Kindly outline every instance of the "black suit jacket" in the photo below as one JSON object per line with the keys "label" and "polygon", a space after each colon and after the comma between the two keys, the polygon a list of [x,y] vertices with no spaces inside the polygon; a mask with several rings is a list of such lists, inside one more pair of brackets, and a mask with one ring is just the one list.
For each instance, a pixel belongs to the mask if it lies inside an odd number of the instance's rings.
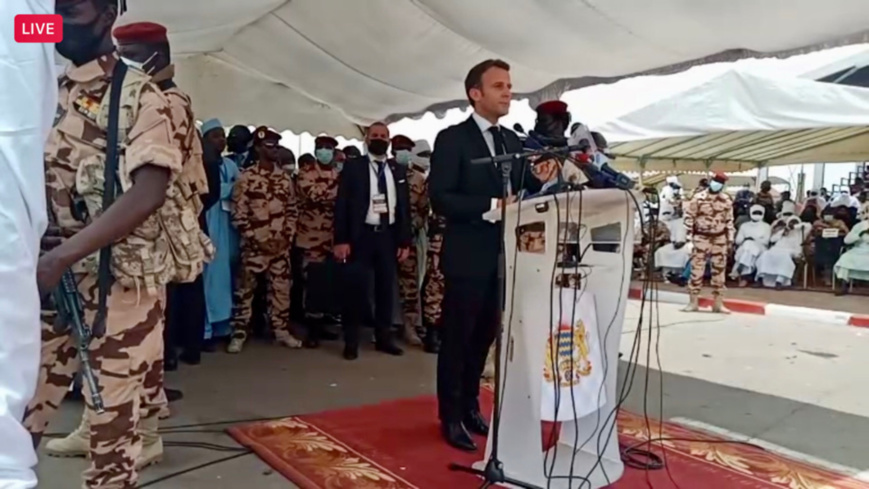
{"label": "black suit jacket", "polygon": [[[502,181],[500,169],[493,164],[471,164],[472,159],[492,156],[476,120],[472,117],[462,123],[443,130],[437,135],[431,160],[431,172],[429,178],[429,189],[432,206],[435,213],[444,217],[447,222],[445,231],[441,262],[445,276],[484,279],[496,272],[500,236],[498,223],[491,223],[483,219],[482,215],[491,209],[492,199],[502,197]],[[529,166],[514,163],[511,176],[514,195],[522,189],[532,192],[538,192],[542,185],[533,175]],[[507,153],[522,152],[522,145],[516,134],[502,127]]]}
{"label": "black suit jacket", "polygon": [[[350,244],[352,249],[359,238],[364,225],[370,204],[370,161],[367,155],[346,161],[340,174],[335,210],[334,244]],[[405,247],[412,245],[412,238],[409,185],[407,179],[407,170],[404,166],[396,164],[392,159],[388,163],[394,179],[396,193],[394,235],[396,246]]]}

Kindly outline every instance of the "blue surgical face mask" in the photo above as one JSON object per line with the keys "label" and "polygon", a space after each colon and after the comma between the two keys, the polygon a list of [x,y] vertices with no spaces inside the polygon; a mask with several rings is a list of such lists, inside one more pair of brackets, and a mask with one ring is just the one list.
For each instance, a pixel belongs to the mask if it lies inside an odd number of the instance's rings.
{"label": "blue surgical face mask", "polygon": [[724,189],[724,184],[720,182],[716,181],[711,181],[709,184],[709,188],[711,192],[716,193],[720,192]]}
{"label": "blue surgical face mask", "polygon": [[396,162],[402,165],[407,165],[410,163],[412,156],[411,152],[408,150],[399,150],[395,152],[395,158]]}
{"label": "blue surgical face mask", "polygon": [[343,162],[337,162],[336,164],[336,168],[339,173],[343,168],[344,164]]}
{"label": "blue surgical face mask", "polygon": [[325,164],[330,164],[334,157],[334,150],[327,148],[321,148],[315,150],[315,156],[320,163]]}

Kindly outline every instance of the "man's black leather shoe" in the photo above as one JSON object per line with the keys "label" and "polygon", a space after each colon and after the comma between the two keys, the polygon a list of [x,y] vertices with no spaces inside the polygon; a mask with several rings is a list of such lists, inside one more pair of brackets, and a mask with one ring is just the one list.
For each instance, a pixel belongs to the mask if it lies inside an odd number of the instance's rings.
{"label": "man's black leather shoe", "polygon": [[482,436],[487,436],[489,432],[489,427],[482,415],[477,409],[468,414],[463,421],[463,424],[470,433],[476,434]]}
{"label": "man's black leather shoe", "polygon": [[449,445],[455,448],[465,451],[472,452],[477,450],[477,446],[471,438],[463,424],[458,422],[452,423],[443,422],[441,426],[442,435]]}
{"label": "man's black leather shoe", "polygon": [[391,341],[377,342],[375,348],[377,351],[391,355],[396,356],[400,356],[404,353],[402,349],[397,346]]}
{"label": "man's black leather shoe", "polygon": [[358,347],[349,346],[345,346],[343,356],[347,360],[356,360],[359,355],[358,351]]}

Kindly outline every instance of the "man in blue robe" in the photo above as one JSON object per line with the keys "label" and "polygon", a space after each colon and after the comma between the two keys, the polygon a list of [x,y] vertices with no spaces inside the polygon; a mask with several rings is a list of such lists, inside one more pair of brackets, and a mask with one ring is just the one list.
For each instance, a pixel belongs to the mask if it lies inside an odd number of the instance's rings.
{"label": "man in blue robe", "polygon": [[[221,186],[218,202],[207,211],[206,218],[209,235],[217,250],[214,260],[206,266],[204,272],[206,307],[205,339],[212,343],[216,340],[229,336],[232,331],[229,321],[232,315],[233,299],[233,279],[239,256],[239,237],[231,222],[232,189],[240,174],[238,166],[232,159],[223,156],[220,171]],[[226,148],[226,134],[221,122],[215,118],[203,123],[201,130],[205,144],[211,145],[222,154]]]}

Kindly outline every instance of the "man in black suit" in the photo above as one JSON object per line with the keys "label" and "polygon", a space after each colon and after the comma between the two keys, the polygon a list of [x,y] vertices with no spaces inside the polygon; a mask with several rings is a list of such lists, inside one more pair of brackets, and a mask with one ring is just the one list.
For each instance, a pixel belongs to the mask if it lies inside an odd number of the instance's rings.
{"label": "man in black suit", "polygon": [[[478,400],[480,381],[488,352],[498,330],[501,313],[498,290],[498,257],[501,238],[499,224],[484,220],[483,214],[514,201],[513,197],[503,200],[501,170],[493,164],[471,164],[472,159],[522,151],[522,145],[515,133],[498,125],[498,120],[509,112],[512,93],[509,65],[499,60],[487,60],[471,69],[465,81],[465,90],[474,112],[468,120],[439,132],[431,159],[430,196],[434,212],[447,218],[441,263],[445,278],[445,295],[442,307],[442,342],[437,371],[439,411],[443,436],[450,445],[471,452],[477,448],[469,433],[488,435],[488,426],[480,411]],[[515,196],[521,188],[535,193],[542,187],[527,165],[513,164],[510,193]]]}
{"label": "man in black suit", "polygon": [[345,350],[344,357],[351,361],[358,357],[360,326],[370,314],[367,288],[373,272],[375,295],[375,333],[377,350],[392,355],[400,355],[404,352],[395,345],[391,334],[397,261],[402,261],[407,258],[412,241],[411,218],[406,168],[387,158],[390,141],[389,129],[384,123],[376,123],[368,128],[365,140],[369,154],[347,160],[340,175],[335,211],[334,254],[338,262],[347,263],[345,281],[348,286],[344,317]]}

